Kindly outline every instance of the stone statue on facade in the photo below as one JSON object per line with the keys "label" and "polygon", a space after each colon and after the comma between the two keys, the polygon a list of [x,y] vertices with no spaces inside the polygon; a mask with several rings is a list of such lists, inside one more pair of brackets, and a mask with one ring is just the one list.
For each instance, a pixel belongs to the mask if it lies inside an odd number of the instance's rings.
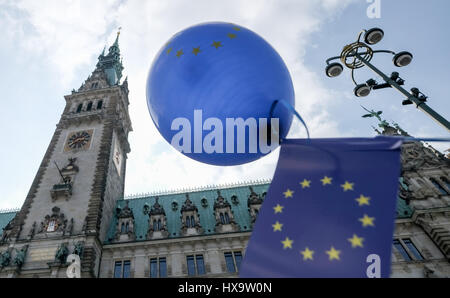
{"label": "stone statue on facade", "polygon": [[62,263],[60,264],[65,264],[66,262],[67,256],[69,255],[69,251],[66,243],[61,243],[61,244],[58,249],[55,255],[55,261]]}
{"label": "stone statue on facade", "polygon": [[28,245],[24,245],[20,250],[15,249],[16,253],[15,258],[14,256],[13,264],[17,266],[19,268],[21,268],[25,261],[26,253],[27,253]]}

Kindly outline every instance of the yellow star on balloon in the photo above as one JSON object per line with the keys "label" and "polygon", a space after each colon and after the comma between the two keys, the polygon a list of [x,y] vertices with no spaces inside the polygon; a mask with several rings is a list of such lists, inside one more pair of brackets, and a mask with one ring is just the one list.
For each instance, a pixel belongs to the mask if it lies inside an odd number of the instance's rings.
{"label": "yellow star on balloon", "polygon": [[329,260],[331,261],[335,259],[336,260],[340,260],[340,256],[339,256],[341,252],[340,250],[337,250],[332,246],[330,250],[326,251],[326,252],[329,256]]}
{"label": "yellow star on balloon", "polygon": [[324,178],[319,181],[321,181],[323,185],[331,184],[332,180],[332,178],[330,177],[325,176]]}
{"label": "yellow star on balloon", "polygon": [[281,241],[281,242],[283,245],[283,249],[290,248],[292,249],[292,246],[293,240],[292,240],[287,237],[286,237],[284,241]]}
{"label": "yellow star on balloon", "polygon": [[354,183],[351,183],[347,181],[345,183],[340,186],[342,187],[344,191],[351,190],[353,190],[353,187]]}
{"label": "yellow star on balloon", "polygon": [[213,41],[212,47],[213,46],[217,49],[220,47],[222,47],[222,45],[220,41],[219,42]]}
{"label": "yellow star on balloon", "polygon": [[228,33],[227,36],[231,39],[235,38],[236,36],[236,34],[230,33]]}
{"label": "yellow star on balloon", "polygon": [[166,53],[168,54],[172,51],[172,47],[171,47],[167,49]]}
{"label": "yellow star on balloon", "polygon": [[238,27],[233,27],[233,30],[238,31],[240,31],[240,28]]}
{"label": "yellow star on balloon", "polygon": [[178,50],[180,51],[177,51],[176,55],[178,58],[182,55],[184,54],[182,50]]}
{"label": "yellow star on balloon", "polygon": [[305,261],[309,259],[309,260],[313,260],[313,257],[314,251],[309,249],[310,248],[306,247],[305,250],[299,252],[303,255],[303,260]]}
{"label": "yellow star on balloon", "polygon": [[300,183],[303,189],[304,188],[310,187],[311,181],[306,179],[305,179],[301,182]]}
{"label": "yellow star on balloon", "polygon": [[277,221],[276,222],[276,223],[272,225],[274,233],[276,231],[282,231],[282,228],[283,224],[282,224]]}
{"label": "yellow star on balloon", "polygon": [[200,47],[196,47],[198,48],[193,48],[192,54],[193,52],[195,56],[196,55],[200,52],[201,52],[200,49]]}
{"label": "yellow star on balloon", "polygon": [[374,217],[370,217],[366,214],[364,214],[363,218],[359,218],[359,221],[361,221],[363,226],[363,227],[370,226],[374,226],[373,220],[374,222],[375,218]]}
{"label": "yellow star on balloon", "polygon": [[365,196],[361,194],[359,198],[356,199],[356,200],[359,204],[359,206],[367,205],[371,205],[369,203],[370,197],[365,197]]}
{"label": "yellow star on balloon", "polygon": [[359,237],[355,234],[354,233],[352,238],[348,238],[348,240],[351,244],[353,248],[358,247],[363,247],[363,244],[362,243],[364,239],[361,237]]}
{"label": "yellow star on balloon", "polygon": [[288,189],[283,193],[285,198],[292,197],[293,197],[293,195],[294,191],[292,191],[289,189]]}
{"label": "yellow star on balloon", "polygon": [[275,214],[280,213],[282,213],[282,209],[285,207],[278,204],[276,205],[278,206],[273,207],[273,208],[275,212]]}

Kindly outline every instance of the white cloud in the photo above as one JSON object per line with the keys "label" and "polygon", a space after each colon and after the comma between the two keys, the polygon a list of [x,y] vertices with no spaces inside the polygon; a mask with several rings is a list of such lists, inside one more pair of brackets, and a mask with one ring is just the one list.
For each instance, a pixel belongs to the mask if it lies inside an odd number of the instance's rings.
{"label": "white cloud", "polygon": [[[258,33],[277,49],[289,68],[297,95],[296,108],[308,123],[313,137],[341,135],[337,121],[331,120],[328,111],[334,94],[321,85],[315,74],[304,65],[305,48],[312,33],[318,31],[323,22],[341,12],[351,1],[324,0],[320,1],[214,1],[208,0],[186,1],[140,1],[136,0],[122,1],[49,1],[20,0],[6,2],[7,11],[1,12],[0,24],[10,33],[7,38],[26,51],[33,51],[51,65],[59,75],[60,83],[68,89],[80,87],[68,85],[75,80],[81,83],[86,77],[74,78],[80,68],[89,65],[93,71],[98,55],[106,40],[111,44],[118,26],[123,26],[120,42],[126,73],[129,77],[130,97],[130,113],[134,129],[130,135],[131,151],[127,164],[126,193],[146,192],[161,189],[169,189],[273,177],[279,150],[255,162],[241,166],[227,167],[209,166],[192,160],[175,151],[158,133],[148,114],[145,96],[145,83],[148,70],[154,57],[161,46],[175,33],[194,24],[209,21],[223,21],[237,23]],[[290,136],[306,136],[298,122],[294,122]],[[26,181],[24,189],[30,185]]]}

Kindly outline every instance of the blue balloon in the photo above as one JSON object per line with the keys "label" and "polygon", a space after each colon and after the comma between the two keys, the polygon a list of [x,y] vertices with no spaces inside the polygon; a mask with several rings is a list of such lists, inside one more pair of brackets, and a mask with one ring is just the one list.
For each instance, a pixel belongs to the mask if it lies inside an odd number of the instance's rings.
{"label": "blue balloon", "polygon": [[[284,106],[273,104],[278,100],[283,100],[295,107],[294,90],[288,69],[279,54],[260,36],[244,27],[229,23],[216,22],[196,25],[188,28],[174,35],[160,50],[154,60],[148,75],[146,89],[148,108],[153,121],[162,136],[184,154],[198,161],[214,165],[237,165],[253,161],[268,153],[260,150],[259,142],[264,136],[259,134],[259,127],[265,127],[261,119],[266,119],[269,124],[271,118],[279,118],[279,137],[284,138],[288,133],[293,115]],[[236,125],[238,117],[243,120],[254,119],[243,123],[251,125],[245,128],[245,149],[242,153],[242,140],[238,125],[227,127],[227,119]],[[251,137],[252,123],[257,125],[257,140]],[[256,141],[257,151],[253,150]]]}

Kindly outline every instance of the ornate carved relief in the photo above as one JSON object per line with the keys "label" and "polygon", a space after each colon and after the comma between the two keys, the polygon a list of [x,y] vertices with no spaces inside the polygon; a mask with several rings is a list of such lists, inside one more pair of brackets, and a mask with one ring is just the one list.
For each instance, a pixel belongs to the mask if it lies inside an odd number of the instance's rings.
{"label": "ornate carved relief", "polygon": [[[41,222],[36,235],[35,233],[34,238],[40,238],[53,237],[64,236],[66,233],[70,235],[72,233],[73,225],[73,219],[71,219],[68,226],[68,220],[66,219],[64,214],[60,212],[60,208],[56,206],[52,208],[52,215],[45,215],[44,221]],[[30,238],[30,233],[29,236]]]}
{"label": "ornate carved relief", "polygon": [[198,210],[196,206],[189,198],[189,194],[186,193],[186,199],[181,209],[181,220],[182,224],[181,229],[181,234],[184,236],[204,234],[204,231],[200,224],[200,215],[198,214]]}
{"label": "ornate carved relief", "polygon": [[134,225],[135,224],[133,212],[129,206],[129,202],[127,200],[125,207],[116,209],[116,213],[117,221],[116,226],[115,241],[130,241],[135,240],[135,236]]}
{"label": "ornate carved relief", "polygon": [[215,231],[219,233],[240,231],[239,225],[235,221],[233,212],[230,204],[221,194],[220,190],[216,190],[218,195],[214,204],[214,209],[216,221]]}
{"label": "ornate carved relief", "polygon": [[147,234],[147,239],[151,239],[166,238],[170,235],[167,229],[166,214],[164,208],[158,203],[159,197],[155,197],[155,203],[150,210],[144,207],[144,214],[149,214],[149,226]]}

